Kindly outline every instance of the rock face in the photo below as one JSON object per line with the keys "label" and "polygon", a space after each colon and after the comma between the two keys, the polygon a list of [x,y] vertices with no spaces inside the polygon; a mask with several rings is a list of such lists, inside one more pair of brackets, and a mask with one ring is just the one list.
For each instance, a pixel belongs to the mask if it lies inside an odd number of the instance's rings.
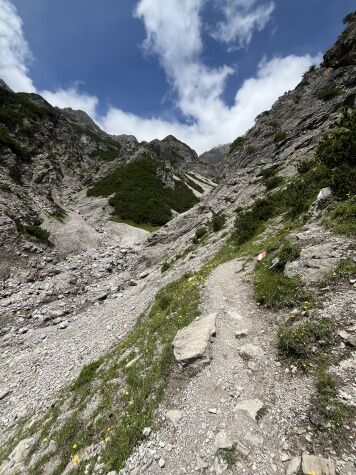
{"label": "rock face", "polygon": [[224,161],[228,154],[230,147],[230,144],[220,145],[200,155],[199,158],[200,161],[212,166],[216,174],[215,176],[218,177],[222,176],[224,168]]}
{"label": "rock face", "polygon": [[182,365],[190,363],[198,362],[198,364],[202,364],[210,360],[209,348],[210,340],[216,333],[216,322],[217,314],[213,313],[202,319],[194,321],[193,323],[179,331],[173,341],[175,359]]}

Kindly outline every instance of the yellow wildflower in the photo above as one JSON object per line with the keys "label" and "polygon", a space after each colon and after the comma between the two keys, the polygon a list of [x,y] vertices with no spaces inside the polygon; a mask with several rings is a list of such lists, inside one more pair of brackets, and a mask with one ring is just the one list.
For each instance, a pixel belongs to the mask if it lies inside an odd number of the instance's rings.
{"label": "yellow wildflower", "polygon": [[105,444],[108,444],[110,441],[110,437],[108,436],[107,435],[104,439]]}
{"label": "yellow wildflower", "polygon": [[44,443],[47,442],[48,438],[46,436],[43,440]]}
{"label": "yellow wildflower", "polygon": [[76,443],[72,445],[72,448],[75,449],[77,448],[77,444]]}
{"label": "yellow wildflower", "polygon": [[107,428],[107,432],[109,432],[113,429],[110,427],[109,427]]}
{"label": "yellow wildflower", "polygon": [[126,389],[124,392],[124,396],[128,396],[129,394],[129,393]]}
{"label": "yellow wildflower", "polygon": [[131,401],[130,399],[129,404],[131,407],[134,403],[134,401],[132,400]]}
{"label": "yellow wildflower", "polygon": [[73,460],[73,463],[75,466],[78,465],[80,460],[78,454],[75,454],[73,457],[72,462]]}

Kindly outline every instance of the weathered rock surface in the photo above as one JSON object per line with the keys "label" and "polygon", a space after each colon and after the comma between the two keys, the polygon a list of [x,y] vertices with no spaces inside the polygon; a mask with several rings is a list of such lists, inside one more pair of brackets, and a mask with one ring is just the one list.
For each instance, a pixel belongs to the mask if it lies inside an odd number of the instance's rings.
{"label": "weathered rock surface", "polygon": [[188,326],[179,331],[175,337],[173,342],[175,359],[180,363],[184,365],[195,362],[196,360],[200,360],[200,363],[206,362],[210,359],[209,348],[210,340],[216,333],[216,322],[217,314],[213,313],[205,317],[195,321]]}
{"label": "weathered rock surface", "polygon": [[302,459],[302,470],[304,475],[309,475],[313,473],[316,475],[336,475],[335,467],[334,463],[330,460],[325,459],[319,456],[311,455],[304,453]]}

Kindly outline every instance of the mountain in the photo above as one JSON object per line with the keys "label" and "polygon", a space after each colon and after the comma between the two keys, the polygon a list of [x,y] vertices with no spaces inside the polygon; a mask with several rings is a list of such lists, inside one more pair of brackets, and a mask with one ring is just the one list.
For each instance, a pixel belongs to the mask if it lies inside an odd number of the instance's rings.
{"label": "mountain", "polygon": [[223,174],[224,166],[224,162],[229,152],[230,144],[226,144],[215,147],[209,151],[205,152],[199,156],[199,160],[207,164],[212,166],[215,173],[215,177],[220,178]]}
{"label": "mountain", "polygon": [[[321,474],[354,473],[356,456],[353,432],[356,402],[354,384],[356,332],[355,320],[356,152],[356,13],[345,18],[345,30],[324,57],[322,65],[308,70],[298,86],[277,100],[271,109],[258,116],[253,127],[229,146],[219,184],[185,212],[180,213],[152,232],[109,220],[109,214],[118,205],[119,213],[136,206],[137,194],[134,177],[141,181],[147,205],[156,187],[158,199],[173,208],[179,201],[162,183],[198,178],[203,185],[211,181],[189,167],[203,160],[171,136],[160,142],[138,144],[132,136],[113,137],[85,128],[83,116],[54,109],[37,96],[2,92],[1,166],[2,245],[0,251],[0,353],[2,357],[0,368],[0,474],[169,474],[199,473]],[[32,223],[39,214],[43,224]]]}

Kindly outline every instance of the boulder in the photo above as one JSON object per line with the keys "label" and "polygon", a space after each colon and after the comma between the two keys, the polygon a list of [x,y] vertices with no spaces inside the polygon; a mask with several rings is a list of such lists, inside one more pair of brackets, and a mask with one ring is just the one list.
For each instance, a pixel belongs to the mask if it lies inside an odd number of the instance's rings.
{"label": "boulder", "polygon": [[264,405],[262,401],[258,399],[252,399],[250,400],[242,400],[236,405],[235,409],[237,410],[246,411],[249,415],[251,418],[256,419],[258,415],[259,412],[263,409]]}
{"label": "boulder", "polygon": [[195,362],[198,360],[202,363],[210,360],[209,345],[211,337],[216,335],[216,312],[193,322],[188,326],[178,331],[173,341],[175,359],[181,364],[184,365]]}
{"label": "boulder", "polygon": [[304,475],[309,475],[312,473],[316,475],[335,475],[336,473],[334,464],[331,460],[322,458],[321,456],[317,456],[311,455],[304,453],[302,459],[302,470]]}

